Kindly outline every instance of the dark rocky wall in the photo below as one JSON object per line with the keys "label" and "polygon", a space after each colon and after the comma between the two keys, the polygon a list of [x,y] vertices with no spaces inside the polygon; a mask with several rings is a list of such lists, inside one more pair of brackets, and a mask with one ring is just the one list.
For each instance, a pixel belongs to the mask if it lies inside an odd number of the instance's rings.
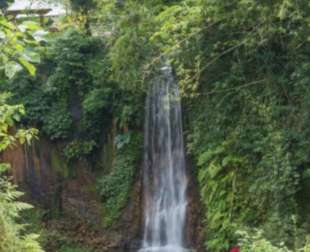
{"label": "dark rocky wall", "polygon": [[188,183],[188,202],[187,221],[187,225],[186,238],[189,247],[194,248],[198,252],[204,252],[205,250],[203,244],[203,225],[202,220],[203,222],[204,211],[203,206],[200,200],[199,187],[198,183],[197,178],[196,170],[190,158],[191,157],[187,157],[187,161]]}
{"label": "dark rocky wall", "polygon": [[[102,220],[102,204],[96,192],[96,175],[92,171],[92,167],[85,161],[79,161],[68,164],[64,159],[56,143],[51,142],[41,138],[42,139],[29,147],[17,146],[3,153],[0,160],[11,164],[13,178],[20,188],[26,192],[26,199],[44,209],[46,213],[44,220],[47,229],[62,231],[76,243],[86,245],[99,250],[97,251],[129,251],[129,248],[138,246],[136,242],[140,236],[141,218],[141,189],[140,176],[138,172],[127,206],[126,206],[120,219],[111,227],[105,227]],[[58,250],[51,245],[47,250],[53,252]]]}

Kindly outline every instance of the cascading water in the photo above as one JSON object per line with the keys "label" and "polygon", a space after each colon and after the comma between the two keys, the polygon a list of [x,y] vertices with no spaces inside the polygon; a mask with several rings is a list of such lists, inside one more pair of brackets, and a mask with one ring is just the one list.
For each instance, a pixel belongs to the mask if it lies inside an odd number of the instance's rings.
{"label": "cascading water", "polygon": [[184,233],[186,217],[187,197],[186,198],[187,180],[185,166],[185,160],[183,138],[181,107],[178,86],[173,76],[172,71],[170,66],[166,66],[161,69],[161,76],[154,82],[149,91],[146,107],[145,132],[144,182],[145,219],[143,245],[139,252],[182,252],[187,251],[184,247]]}

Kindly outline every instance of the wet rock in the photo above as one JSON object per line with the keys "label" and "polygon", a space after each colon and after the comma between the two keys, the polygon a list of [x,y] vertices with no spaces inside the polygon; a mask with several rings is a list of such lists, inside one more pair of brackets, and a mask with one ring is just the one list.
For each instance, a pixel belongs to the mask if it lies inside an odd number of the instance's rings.
{"label": "wet rock", "polygon": [[[96,192],[95,186],[96,182],[96,176],[92,171],[91,165],[84,161],[77,161],[69,166],[62,156],[60,149],[58,145],[49,141],[42,139],[34,145],[28,148],[17,146],[13,149],[7,151],[1,155],[0,161],[11,163],[12,169],[11,169],[14,180],[27,194],[30,201],[46,211],[47,213],[44,219],[44,224],[50,237],[47,251],[53,252],[57,250],[58,243],[57,239],[61,240],[65,237],[78,244],[93,248],[100,252],[105,251],[111,251],[115,249],[128,251],[137,249],[140,234],[141,220],[141,177],[137,168],[137,174],[129,200],[119,220],[110,227],[104,227],[102,220],[102,204]],[[54,233],[62,234],[63,237],[52,237]],[[67,176],[72,169],[74,170],[74,176]]]}
{"label": "wet rock", "polygon": [[186,239],[188,243],[188,247],[192,248],[197,252],[202,252],[206,251],[203,245],[204,241],[203,232],[203,221],[204,211],[203,206],[200,200],[199,189],[199,183],[198,185],[196,170],[190,157],[187,157],[187,168],[189,181],[188,188],[188,199],[187,222],[187,228]]}

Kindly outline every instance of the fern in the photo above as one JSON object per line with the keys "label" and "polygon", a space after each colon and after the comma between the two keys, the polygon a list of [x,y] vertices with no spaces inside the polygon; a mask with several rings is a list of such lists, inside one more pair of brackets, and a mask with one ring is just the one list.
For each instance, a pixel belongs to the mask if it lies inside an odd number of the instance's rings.
{"label": "fern", "polygon": [[35,234],[26,234],[26,225],[19,223],[21,212],[33,208],[30,204],[18,201],[18,198],[24,194],[17,190],[16,186],[11,183],[7,177],[3,173],[4,169],[0,174],[3,177],[0,177],[0,243],[0,251],[11,252],[19,252],[23,251],[32,252],[43,252],[43,251],[38,241],[37,241],[39,236]]}
{"label": "fern", "polygon": [[18,222],[21,212],[32,208],[31,204],[28,204],[17,200],[24,194],[22,192],[18,191],[15,185],[10,182],[8,177],[3,174],[2,171],[0,181],[0,234],[1,232],[0,241],[0,251],[11,252],[27,251],[28,252],[43,252],[41,247],[37,240],[39,236],[35,234],[25,234],[26,225],[22,224]]}
{"label": "fern", "polygon": [[[20,218],[22,212],[33,207],[29,204],[17,200],[24,194],[17,190],[17,186],[12,183],[6,175],[6,173],[9,168],[9,164],[0,163],[0,252],[20,252],[24,251],[29,252],[43,252],[38,241],[38,235],[34,234],[27,234],[26,225],[21,223]],[[25,130],[17,130],[14,135],[10,134],[9,128],[15,125],[13,124],[20,119],[20,115],[23,115],[24,111],[22,106],[14,106],[6,104],[5,103],[7,96],[0,93],[0,152],[4,150],[11,145],[18,141],[18,142],[22,144],[29,141],[37,132],[35,129]]]}

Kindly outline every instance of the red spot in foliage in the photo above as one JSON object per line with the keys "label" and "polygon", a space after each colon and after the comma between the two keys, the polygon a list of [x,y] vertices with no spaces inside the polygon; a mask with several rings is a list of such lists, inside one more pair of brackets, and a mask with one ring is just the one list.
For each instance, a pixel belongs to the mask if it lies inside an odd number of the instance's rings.
{"label": "red spot in foliage", "polygon": [[238,247],[234,247],[229,251],[232,252],[240,252],[240,248]]}

